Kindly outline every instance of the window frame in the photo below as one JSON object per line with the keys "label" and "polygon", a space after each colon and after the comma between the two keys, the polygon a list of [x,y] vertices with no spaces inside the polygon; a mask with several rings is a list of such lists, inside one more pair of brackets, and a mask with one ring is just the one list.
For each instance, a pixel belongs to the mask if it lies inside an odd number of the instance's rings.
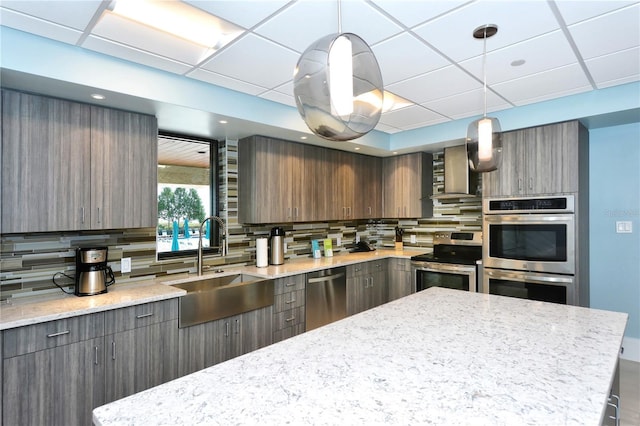
{"label": "window frame", "polygon": [[[170,132],[160,130],[158,133],[158,138],[163,137],[180,139],[197,143],[209,143],[209,171],[210,193],[210,203],[209,210],[212,215],[219,216],[220,212],[219,206],[220,178],[218,172],[219,151],[220,141],[213,139],[206,138]],[[156,240],[156,248],[155,248],[157,260],[162,260],[182,258],[189,258],[197,256],[197,249],[191,249],[174,252],[159,252],[157,244],[158,234],[157,221],[155,230]],[[211,231],[209,243],[210,247],[203,248],[203,254],[209,255],[218,253],[220,244],[219,231],[219,224],[215,221],[210,221],[211,225]],[[156,189],[159,183],[156,178]],[[156,204],[158,199],[158,194],[156,194]],[[158,161],[156,160],[157,165],[159,165]]]}

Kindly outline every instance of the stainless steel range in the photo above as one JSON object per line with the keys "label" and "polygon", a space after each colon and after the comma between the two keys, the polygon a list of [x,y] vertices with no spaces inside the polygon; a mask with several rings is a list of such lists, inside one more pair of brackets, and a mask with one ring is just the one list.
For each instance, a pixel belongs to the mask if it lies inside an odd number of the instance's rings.
{"label": "stainless steel range", "polygon": [[413,274],[415,285],[415,291],[420,291],[432,287],[441,287],[476,292],[478,288],[479,272],[479,264],[482,258],[482,232],[449,232],[441,231],[434,234],[434,248],[433,253],[414,256],[411,258]]}

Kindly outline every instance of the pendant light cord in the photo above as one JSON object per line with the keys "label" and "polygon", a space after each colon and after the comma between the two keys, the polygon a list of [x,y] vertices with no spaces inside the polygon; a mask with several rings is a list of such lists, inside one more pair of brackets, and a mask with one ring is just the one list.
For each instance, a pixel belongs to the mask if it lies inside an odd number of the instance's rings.
{"label": "pendant light cord", "polygon": [[486,50],[487,32],[487,28],[485,25],[484,32],[484,36],[483,59],[483,77],[484,83],[483,81],[484,89],[484,118],[486,118],[487,114],[487,94],[486,71]]}
{"label": "pendant light cord", "polygon": [[342,29],[341,10],[341,0],[337,0],[338,6],[338,33],[340,34],[342,33]]}

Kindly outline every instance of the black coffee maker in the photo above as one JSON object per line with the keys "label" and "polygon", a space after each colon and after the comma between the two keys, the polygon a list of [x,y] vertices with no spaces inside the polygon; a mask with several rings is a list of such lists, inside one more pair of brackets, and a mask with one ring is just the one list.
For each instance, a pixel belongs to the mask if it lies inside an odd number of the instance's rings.
{"label": "black coffee maker", "polygon": [[86,296],[99,294],[107,292],[107,287],[115,282],[115,278],[112,270],[107,264],[108,247],[99,247],[97,248],[78,248],[76,251],[76,266],[75,289],[74,294],[78,296]]}

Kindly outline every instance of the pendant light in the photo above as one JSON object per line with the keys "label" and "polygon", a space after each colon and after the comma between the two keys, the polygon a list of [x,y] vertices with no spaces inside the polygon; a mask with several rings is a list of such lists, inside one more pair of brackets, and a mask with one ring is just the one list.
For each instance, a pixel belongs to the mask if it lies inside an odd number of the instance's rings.
{"label": "pendant light", "polygon": [[378,123],[382,111],[383,97],[382,77],[378,63],[369,46],[357,35],[350,33],[342,33],[340,0],[338,0],[338,33],[325,36],[311,44],[302,54],[294,72],[294,96],[299,113],[311,131],[322,138],[333,141],[346,141],[355,139],[364,135],[373,129]]}
{"label": "pendant light", "polygon": [[472,34],[475,39],[484,39],[483,58],[484,113],[482,118],[474,121],[468,126],[466,142],[466,146],[470,170],[477,172],[489,172],[497,169],[500,160],[502,148],[501,133],[500,123],[497,118],[487,117],[487,94],[486,71],[486,40],[497,33],[498,27],[492,24],[489,24],[476,28]]}

